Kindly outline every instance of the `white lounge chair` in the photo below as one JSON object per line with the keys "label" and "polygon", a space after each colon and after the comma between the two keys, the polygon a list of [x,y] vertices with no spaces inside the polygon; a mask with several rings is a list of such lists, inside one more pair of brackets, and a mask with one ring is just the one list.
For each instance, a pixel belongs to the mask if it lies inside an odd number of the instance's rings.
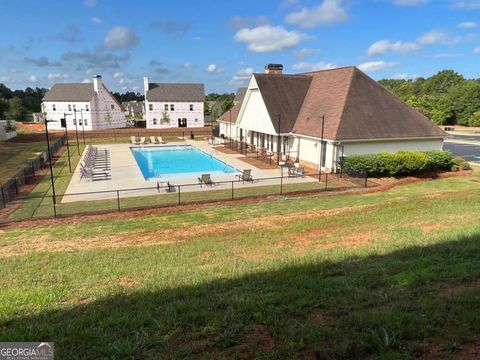
{"label": "white lounge chair", "polygon": [[161,136],[157,136],[157,140],[159,144],[164,144],[166,143]]}
{"label": "white lounge chair", "polygon": [[141,137],[140,140],[139,145],[144,145],[145,143],[145,137]]}
{"label": "white lounge chair", "polygon": [[157,144],[159,143],[155,136],[150,136],[150,143],[153,144]]}
{"label": "white lounge chair", "polygon": [[131,136],[131,144],[134,145],[138,145],[138,143],[136,139],[136,136]]}

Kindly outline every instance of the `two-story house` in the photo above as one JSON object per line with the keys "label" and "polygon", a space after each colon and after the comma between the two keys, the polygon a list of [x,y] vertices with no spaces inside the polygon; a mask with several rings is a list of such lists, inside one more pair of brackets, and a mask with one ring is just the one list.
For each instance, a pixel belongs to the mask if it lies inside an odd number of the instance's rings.
{"label": "two-story house", "polygon": [[182,127],[204,127],[204,101],[205,97],[204,84],[174,83],[150,83],[146,76],[144,80],[146,127],[156,129]]}
{"label": "two-story house", "polygon": [[61,119],[65,119],[66,125],[69,130],[79,129],[86,130],[97,130],[115,128],[121,128],[126,126],[126,122],[124,109],[102,82],[102,76],[96,75],[93,79],[92,83],[75,83],[55,84],[46,94],[42,100],[42,111],[49,122],[48,126],[52,129],[61,129]]}

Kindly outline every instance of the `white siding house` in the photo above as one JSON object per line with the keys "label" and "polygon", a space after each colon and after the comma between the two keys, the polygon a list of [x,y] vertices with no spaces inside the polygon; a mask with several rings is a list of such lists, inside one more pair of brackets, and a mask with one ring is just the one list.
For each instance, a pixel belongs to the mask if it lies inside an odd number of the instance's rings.
{"label": "white siding house", "polygon": [[329,171],[337,171],[341,158],[355,154],[377,153],[384,151],[394,152],[400,150],[441,150],[444,138],[446,134],[418,111],[410,107],[355,67],[340,68],[295,75],[283,75],[281,65],[267,65],[265,74],[252,74],[243,102],[236,111],[235,124],[229,123],[225,113],[219,121],[225,133],[231,130],[232,138],[253,146],[273,152],[279,161],[289,158],[308,166]]}
{"label": "white siding house", "polygon": [[42,112],[46,114],[46,119],[50,121],[48,125],[50,129],[61,129],[61,119],[65,118],[67,127],[70,130],[78,129],[89,130],[98,130],[114,128],[121,128],[126,126],[126,122],[124,110],[120,104],[113,96],[103,83],[101,76],[97,75],[93,79],[92,83],[78,83],[56,84],[48,91],[42,101]]}
{"label": "white siding house", "polygon": [[203,84],[190,84],[150,83],[147,77],[144,78],[146,128],[156,129],[182,127],[204,127],[204,102],[205,96]]}

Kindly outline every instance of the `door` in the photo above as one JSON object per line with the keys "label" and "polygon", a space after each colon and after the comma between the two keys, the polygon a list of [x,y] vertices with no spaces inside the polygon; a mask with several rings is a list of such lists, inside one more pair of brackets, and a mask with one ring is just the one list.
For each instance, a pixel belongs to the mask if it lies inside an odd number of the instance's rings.
{"label": "door", "polygon": [[187,127],[187,119],[185,118],[179,118],[178,121],[178,127]]}

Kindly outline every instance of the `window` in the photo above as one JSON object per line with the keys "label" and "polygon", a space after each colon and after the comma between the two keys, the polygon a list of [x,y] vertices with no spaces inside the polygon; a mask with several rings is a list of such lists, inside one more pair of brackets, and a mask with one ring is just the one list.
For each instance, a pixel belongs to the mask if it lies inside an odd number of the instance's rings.
{"label": "window", "polygon": [[157,125],[157,120],[155,117],[153,120],[153,125]]}
{"label": "window", "polygon": [[55,111],[56,111],[56,105],[54,104],[52,104],[52,110]]}
{"label": "window", "polygon": [[68,104],[68,111],[72,111],[72,107],[71,104]]}
{"label": "window", "polygon": [[79,124],[81,127],[82,123],[82,120],[80,118],[79,120]]}
{"label": "window", "polygon": [[195,118],[194,122],[195,121],[196,124],[198,122],[198,118]]}
{"label": "window", "polygon": [[170,110],[173,111],[174,111],[174,104],[171,104],[170,106]]}
{"label": "window", "polygon": [[111,105],[111,110],[114,110],[115,108],[115,107],[112,103]]}
{"label": "window", "polygon": [[190,111],[193,111],[193,104],[191,104],[189,105]]}
{"label": "window", "polygon": [[76,119],[73,119],[73,125],[76,125]]}
{"label": "window", "polygon": [[87,113],[89,110],[89,106],[87,103],[86,108]]}
{"label": "window", "polygon": [[164,110],[167,111],[168,111],[169,107],[168,104],[165,104],[164,106]]}
{"label": "window", "polygon": [[84,125],[87,126],[88,126],[88,123],[86,118],[84,121]]}
{"label": "window", "polygon": [[73,111],[76,111],[76,105],[73,105]]}
{"label": "window", "polygon": [[149,111],[153,111],[153,104],[149,104]]}

